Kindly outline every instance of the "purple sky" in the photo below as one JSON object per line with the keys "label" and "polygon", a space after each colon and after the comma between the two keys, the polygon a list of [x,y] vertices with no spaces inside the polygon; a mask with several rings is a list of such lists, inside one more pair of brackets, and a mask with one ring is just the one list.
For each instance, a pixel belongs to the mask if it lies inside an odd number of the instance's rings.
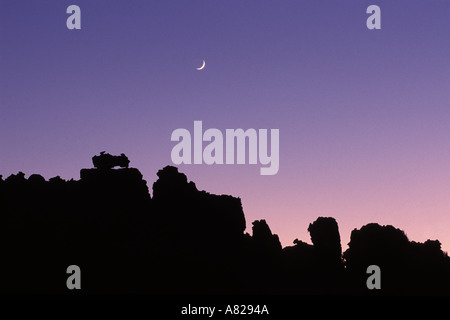
{"label": "purple sky", "polygon": [[[393,225],[404,230],[411,240],[440,239],[446,252],[450,250],[450,2],[446,0],[422,1],[342,1],[315,0],[139,1],[61,0],[45,1],[0,0],[0,174],[6,177],[19,171],[42,174],[47,179],[57,175],[78,179],[80,168],[92,167],[91,156],[105,150],[113,154],[126,153],[133,165],[141,170],[151,190],[157,170],[171,163],[170,152],[175,143],[170,141],[171,132],[179,127],[193,130],[193,120],[202,120],[204,128],[280,129],[280,169],[276,176],[259,176],[260,165],[181,165],[180,170],[201,189],[218,194],[230,194],[242,198],[249,233],[253,219],[266,219],[285,247],[296,238],[309,242],[308,224],[320,216],[332,216],[338,220],[344,250],[352,230],[370,222]],[[380,5],[382,13],[382,30],[369,31],[366,27],[366,8],[371,4]],[[73,3],[81,7],[82,30],[66,29],[66,8]],[[203,60],[207,61],[205,70],[197,71]]]}

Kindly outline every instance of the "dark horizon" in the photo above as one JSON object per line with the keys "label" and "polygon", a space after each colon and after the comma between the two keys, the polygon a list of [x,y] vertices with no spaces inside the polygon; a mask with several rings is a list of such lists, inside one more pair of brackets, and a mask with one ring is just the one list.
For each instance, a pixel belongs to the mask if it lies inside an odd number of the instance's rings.
{"label": "dark horizon", "polygon": [[[308,224],[319,216],[334,216],[339,222],[341,237],[348,243],[353,228],[375,221],[383,225],[394,225],[408,232],[410,238],[424,243],[428,237],[441,239],[443,250],[450,252],[450,200],[449,193],[450,167],[448,142],[450,134],[450,83],[449,0],[436,0],[426,4],[423,0],[376,0],[382,12],[382,29],[368,31],[366,24],[368,3],[363,1],[305,0],[300,1],[234,0],[223,1],[193,0],[152,1],[136,0],[131,4],[122,0],[32,1],[0,1],[0,171],[5,177],[20,171],[43,174],[47,178],[59,175],[67,180],[78,179],[79,169],[90,166],[90,157],[101,150],[129,156],[148,181],[156,181],[155,172],[171,161],[171,133],[179,127],[193,132],[194,121],[202,121],[204,128],[231,129],[280,129],[280,169],[275,176],[259,176],[260,165],[179,165],[180,169],[201,188],[217,194],[233,194],[242,198],[247,217],[251,220],[265,219],[286,247],[295,239],[309,239],[307,228],[296,228]],[[81,8],[82,26],[80,30],[67,30],[67,7],[74,4]],[[198,70],[205,60],[205,69]]]}
{"label": "dark horizon", "polygon": [[[196,185],[175,167],[167,166],[157,172],[158,179],[153,185],[153,197],[139,169],[129,167],[128,157],[104,155],[92,158],[96,168],[80,170],[80,180],[65,181],[60,178],[45,179],[36,173],[25,179],[23,174],[12,175],[4,180],[0,178],[1,227],[0,244],[5,259],[0,268],[3,275],[8,275],[1,289],[2,293],[67,293],[65,268],[73,264],[79,265],[84,275],[81,293],[220,294],[359,295],[393,296],[450,296],[450,258],[442,250],[439,240],[428,240],[422,243],[409,240],[403,231],[392,226],[372,223],[353,230],[348,248],[343,252],[337,220],[331,217],[319,217],[308,225],[312,245],[296,239],[293,246],[283,247],[264,219],[252,221],[252,234],[245,233],[246,220],[240,199],[229,195],[216,195],[197,189]],[[370,290],[366,287],[367,267],[377,265],[381,270],[381,290]],[[22,273],[32,264],[34,273]],[[124,168],[113,169],[117,164]]]}
{"label": "dark horizon", "polygon": [[[73,178],[66,180],[62,178],[58,175],[47,179],[38,173],[33,173],[28,176],[28,181],[31,177],[31,179],[37,181],[41,180],[46,182],[50,182],[51,180],[55,181],[57,180],[63,182],[75,182],[81,180],[83,172],[83,170],[89,170],[87,169],[82,169],[80,172],[80,179],[77,180]],[[0,181],[5,180],[9,178],[11,179],[18,178],[22,178],[26,180],[26,174],[20,170],[17,174],[12,174],[5,179],[1,173],[0,176]],[[289,245],[282,246],[282,248],[290,247],[291,245],[297,243],[295,242],[299,240],[298,237],[291,241]],[[168,164],[164,168],[159,170],[159,171],[163,170],[168,167],[173,168],[179,169],[179,167]],[[367,225],[374,224],[379,224],[374,221],[373,222],[369,222],[361,227],[361,228]],[[148,193],[148,197],[152,199],[152,194],[147,187]],[[140,173],[138,174],[142,175],[143,181],[147,186],[147,181],[143,175]],[[304,239],[300,242],[308,243],[308,239]],[[344,244],[344,248],[348,249],[348,243]],[[435,239],[433,239],[439,242],[441,248],[442,244],[439,240]],[[448,251],[444,251],[445,254],[448,255]],[[356,226],[352,231],[357,230]],[[407,238],[407,233],[402,230],[405,234]],[[429,238],[425,241],[430,241],[431,239]],[[108,169],[112,169],[114,167],[108,168],[108,164],[107,167]],[[114,166],[115,167],[119,166],[119,164]],[[100,156],[104,151],[99,154]],[[130,162],[127,157],[128,163]],[[225,193],[220,195],[226,195]],[[387,225],[381,225],[385,227]],[[245,231],[249,231],[246,228]],[[278,234],[275,235],[278,237]],[[237,198],[241,199],[240,197]],[[416,242],[420,243],[419,241]],[[266,219],[260,219],[265,220]],[[128,164],[127,166],[128,169]],[[132,168],[134,167],[129,167]],[[154,181],[155,182],[158,180]],[[254,220],[257,221],[259,220]],[[413,241],[415,240],[410,240]]]}

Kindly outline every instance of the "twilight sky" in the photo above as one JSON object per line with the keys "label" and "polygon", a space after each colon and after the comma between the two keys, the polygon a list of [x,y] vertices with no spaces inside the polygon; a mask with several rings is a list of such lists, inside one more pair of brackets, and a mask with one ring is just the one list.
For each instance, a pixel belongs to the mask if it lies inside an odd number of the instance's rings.
{"label": "twilight sky", "polygon": [[[171,1],[58,0],[44,1],[0,0],[0,173],[4,178],[19,171],[42,174],[46,179],[58,175],[66,179],[79,179],[79,169],[92,167],[91,156],[105,150],[112,154],[124,153],[143,174],[151,190],[157,170],[171,163],[170,153],[175,143],[170,141],[172,131],[180,127],[193,131],[194,120],[202,120],[204,129],[280,129],[280,169],[276,176],[259,176],[260,165],[180,165],[180,170],[202,190],[241,197],[247,222],[247,231],[251,233],[251,221],[265,218],[273,232],[278,234],[284,247],[297,238],[310,243],[307,225],[321,215],[337,218],[344,250],[352,230],[370,222],[393,225],[404,230],[411,240],[440,239],[446,252],[450,250],[450,1],[320,0],[188,0]],[[366,8],[371,4],[380,5],[382,15],[382,30],[368,30]],[[81,7],[81,30],[68,30],[66,9],[71,3]],[[207,61],[205,70],[197,71],[203,60]]]}

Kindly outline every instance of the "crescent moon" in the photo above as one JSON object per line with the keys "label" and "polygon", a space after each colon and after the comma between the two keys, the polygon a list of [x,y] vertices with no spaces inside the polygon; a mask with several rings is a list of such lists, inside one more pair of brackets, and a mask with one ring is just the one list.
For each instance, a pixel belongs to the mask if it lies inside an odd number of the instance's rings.
{"label": "crescent moon", "polygon": [[204,68],[206,64],[204,60],[203,59],[203,63],[201,67],[195,69],[200,70],[204,69]]}

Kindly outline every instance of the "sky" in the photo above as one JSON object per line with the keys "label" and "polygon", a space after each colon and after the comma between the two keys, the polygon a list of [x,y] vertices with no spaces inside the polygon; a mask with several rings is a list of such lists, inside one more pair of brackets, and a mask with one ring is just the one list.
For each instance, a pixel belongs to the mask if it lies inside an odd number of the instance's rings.
{"label": "sky", "polygon": [[[46,1],[0,0],[0,173],[5,178],[20,171],[28,175],[39,173],[47,179],[58,175],[65,179],[79,179],[79,169],[92,167],[91,157],[101,151],[129,156],[131,166],[142,171],[151,192],[158,170],[172,164],[171,151],[176,143],[171,141],[171,133],[179,127],[193,132],[194,120],[202,120],[204,129],[280,129],[279,172],[274,176],[259,175],[260,165],[178,165],[179,169],[202,190],[217,194],[229,194],[241,198],[249,234],[253,220],[265,219],[274,233],[278,234],[284,247],[297,238],[310,243],[307,226],[320,216],[332,216],[338,221],[344,251],[350,239],[351,231],[368,223],[390,224],[405,231],[410,240],[440,239],[444,251],[450,251],[450,25],[450,2],[446,0],[421,1],[267,0],[188,0],[152,1],[96,0]],[[66,8],[73,3],[81,8],[81,30],[68,30]],[[372,4],[381,7],[381,30],[368,30],[366,8]],[[207,66],[198,72],[203,60]]]}

